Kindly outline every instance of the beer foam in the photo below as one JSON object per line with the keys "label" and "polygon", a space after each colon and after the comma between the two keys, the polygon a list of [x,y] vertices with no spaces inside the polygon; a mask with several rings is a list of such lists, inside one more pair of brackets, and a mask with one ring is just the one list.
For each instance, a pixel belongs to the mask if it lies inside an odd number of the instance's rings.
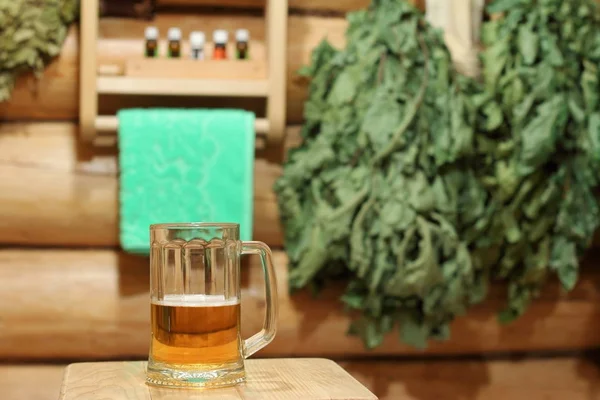
{"label": "beer foam", "polygon": [[155,299],[150,300],[152,304],[175,307],[213,307],[235,305],[240,303],[239,297],[231,297],[227,298],[223,295],[188,294],[181,295],[177,294],[164,295],[163,300]]}

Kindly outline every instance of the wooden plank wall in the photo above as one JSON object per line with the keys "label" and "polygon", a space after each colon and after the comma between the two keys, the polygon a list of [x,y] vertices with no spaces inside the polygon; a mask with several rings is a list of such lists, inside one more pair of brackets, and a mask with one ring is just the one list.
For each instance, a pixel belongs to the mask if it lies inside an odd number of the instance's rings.
{"label": "wooden plank wall", "polygon": [[[123,254],[113,250],[23,250],[8,249],[0,251],[0,279],[2,283],[4,300],[0,306],[3,327],[0,331],[0,353],[5,360],[144,358],[148,351],[149,317],[148,302],[149,271],[147,258]],[[278,332],[275,341],[260,352],[261,356],[319,356],[339,359],[362,356],[487,354],[521,351],[579,350],[597,345],[599,340],[596,321],[600,319],[600,272],[590,268],[574,292],[562,294],[556,285],[551,285],[523,318],[508,327],[497,324],[495,312],[503,306],[505,289],[497,285],[486,304],[473,308],[468,318],[458,318],[452,326],[453,340],[432,344],[426,353],[400,343],[395,335],[389,335],[383,347],[366,352],[359,340],[345,335],[349,320],[338,301],[342,287],[332,288],[316,298],[306,292],[290,295],[287,284],[287,259],[284,252],[276,250],[274,259],[278,280],[280,315]],[[262,327],[264,311],[262,270],[254,258],[243,272],[242,315],[243,334],[247,337]],[[588,262],[593,266],[600,261],[599,255]]]}
{"label": "wooden plank wall", "polygon": [[[13,99],[0,105],[0,245],[14,247],[0,251],[0,271],[6,279],[0,279],[0,291],[22,306],[27,321],[37,321],[35,326],[19,323],[23,317],[5,302],[0,305],[0,319],[15,321],[14,328],[0,331],[0,357],[21,358],[67,357],[112,358],[122,355],[141,355],[146,351],[143,332],[147,327],[143,306],[144,292],[139,288],[147,284],[143,261],[122,256],[118,251],[118,165],[116,149],[95,150],[84,147],[77,139],[77,94],[78,58],[77,30],[75,26],[69,34],[60,57],[52,63],[41,80],[35,82],[31,76],[19,80]],[[600,303],[595,300],[598,274],[585,273],[581,286],[586,290],[554,300],[553,296],[537,303],[523,321],[503,329],[496,323],[490,307],[499,305],[500,296],[468,317],[457,321],[453,341],[431,347],[430,353],[458,353],[589,348],[600,344],[600,338],[590,333],[597,327],[593,317],[600,312]],[[290,29],[288,56],[288,148],[299,142],[298,131],[306,85],[295,78],[295,70],[310,59],[310,51],[325,36],[337,46],[343,45],[346,22],[341,16],[314,16],[309,11],[333,10],[339,13],[364,5],[363,1],[343,1],[336,5],[323,0],[296,3],[301,12],[291,14],[288,21]],[[334,294],[328,294],[323,310],[332,320],[310,334],[310,340],[323,344],[312,348],[301,334],[294,318],[322,303],[301,296],[298,301],[283,297],[290,313],[288,337],[298,341],[297,346],[272,345],[265,355],[308,354],[352,355],[405,354],[414,352],[391,337],[383,348],[374,352],[365,351],[357,340],[343,335],[347,320],[340,312]],[[255,167],[255,237],[281,249],[283,243],[275,196],[271,188],[282,167],[258,158]],[[149,22],[106,17],[100,21],[99,62],[119,63],[140,52],[144,27]],[[256,13],[215,13],[201,9],[192,14],[173,13],[159,14],[154,22],[163,32],[171,25],[183,26],[184,31],[201,25],[208,31],[220,26],[230,29],[240,26],[249,27],[256,46],[262,46],[264,27]],[[81,294],[96,291],[95,300],[112,312],[105,314],[110,328],[104,345],[95,348],[90,344],[94,335],[108,329],[85,311],[89,306]],[[40,339],[38,332],[53,330],[58,344],[19,342],[19,338]],[[57,313],[46,319],[39,312],[52,297],[57,298]],[[129,322],[118,319],[132,306],[139,317]],[[248,6],[257,3],[247,0],[225,0],[224,5]],[[123,105],[115,99],[103,99],[102,107],[115,109]],[[159,7],[178,7],[186,1],[162,0]],[[568,325],[570,330],[553,329],[546,335],[542,327]],[[81,292],[71,293],[64,284],[78,284]],[[280,254],[280,274],[285,274],[285,257]],[[137,294],[143,303],[131,303],[130,292]],[[37,274],[57,284],[43,285]],[[60,293],[70,293],[78,299],[75,303]],[[98,249],[91,251],[61,250],[90,247]],[[106,283],[100,288],[95,279]],[[478,317],[482,312],[487,313],[485,318]]]}
{"label": "wooden plank wall", "polygon": [[[0,222],[0,243],[14,245],[39,246],[118,246],[118,164],[116,148],[109,148],[98,152],[84,148],[78,143],[76,123],[71,122],[30,122],[26,123],[0,123]],[[282,167],[257,158],[255,165],[255,238],[266,242],[275,247],[282,247],[282,237],[275,195],[271,189]],[[298,138],[298,128],[290,128],[288,132],[292,138]]]}

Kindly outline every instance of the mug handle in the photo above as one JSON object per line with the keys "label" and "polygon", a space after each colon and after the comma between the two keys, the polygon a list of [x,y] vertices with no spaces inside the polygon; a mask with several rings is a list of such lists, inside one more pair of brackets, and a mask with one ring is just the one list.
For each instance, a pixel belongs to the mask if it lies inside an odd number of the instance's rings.
{"label": "mug handle", "polygon": [[265,243],[256,241],[242,241],[242,255],[259,255],[261,260],[262,268],[265,275],[265,287],[266,307],[265,318],[262,330],[244,341],[243,348],[244,357],[247,358],[270,343],[274,339],[277,328],[278,306],[277,283],[274,268],[272,261],[272,254],[270,249]]}

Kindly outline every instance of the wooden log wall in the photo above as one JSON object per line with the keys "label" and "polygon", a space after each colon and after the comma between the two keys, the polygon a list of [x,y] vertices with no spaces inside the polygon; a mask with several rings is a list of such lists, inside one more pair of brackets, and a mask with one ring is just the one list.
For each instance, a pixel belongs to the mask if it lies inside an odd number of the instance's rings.
{"label": "wooden log wall", "polygon": [[[0,243],[13,245],[70,247],[77,246],[118,246],[118,177],[117,154],[115,149],[92,150],[83,148],[77,142],[77,125],[72,122],[48,122],[44,123],[0,123],[0,210]],[[276,247],[282,246],[282,237],[275,195],[271,188],[281,170],[281,166],[257,159],[255,165],[254,215],[255,238]],[[289,128],[290,143],[298,139],[298,128]]]}
{"label": "wooden log wall", "polygon": [[[149,339],[149,275],[147,259],[123,254],[113,250],[8,250],[0,250],[0,280],[2,288],[0,343],[0,357],[5,360],[74,359],[100,359],[143,358],[147,355]],[[510,325],[502,326],[497,323],[495,312],[504,304],[505,288],[495,287],[487,303],[471,310],[468,317],[457,319],[452,326],[452,341],[433,343],[425,353],[400,343],[396,335],[389,335],[383,346],[372,351],[366,351],[359,340],[345,335],[349,320],[338,300],[342,287],[332,288],[315,297],[306,292],[290,295],[287,284],[287,258],[283,251],[276,251],[275,256],[280,312],[278,332],[274,342],[260,352],[258,356],[313,356],[339,359],[361,356],[380,356],[432,354],[481,354],[531,351],[578,350],[598,346],[598,321],[600,317],[600,271],[589,268],[576,289],[568,294],[561,293],[556,283],[549,286],[524,317]],[[257,259],[253,259],[243,273],[242,312],[243,335],[247,337],[261,329],[264,314],[263,275]],[[599,254],[588,259],[588,268],[600,262]]]}

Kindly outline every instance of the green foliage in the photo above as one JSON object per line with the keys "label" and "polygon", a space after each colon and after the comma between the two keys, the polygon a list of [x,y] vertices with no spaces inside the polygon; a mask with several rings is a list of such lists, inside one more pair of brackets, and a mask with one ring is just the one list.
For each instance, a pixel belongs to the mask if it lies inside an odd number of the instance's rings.
{"label": "green foliage", "polygon": [[500,314],[503,320],[512,320],[523,312],[551,271],[557,273],[566,289],[571,289],[577,280],[578,257],[587,246],[598,223],[598,205],[592,191],[598,179],[600,132],[598,69],[600,50],[600,25],[590,1],[530,1],[498,0],[489,9],[505,13],[504,18],[484,25],[483,78],[481,84],[455,73],[441,34],[427,25],[418,10],[399,0],[374,0],[368,9],[350,14],[346,48],[338,51],[324,41],[314,51],[311,65],[301,71],[312,79],[305,108],[304,143],[290,152],[282,175],[275,186],[285,230],[286,247],[290,257],[290,284],[293,289],[308,287],[319,289],[331,279],[347,279],[347,289],[341,300],[349,310],[359,311],[348,332],[360,336],[368,348],[376,347],[393,328],[399,325],[401,340],[417,347],[425,347],[429,339],[445,339],[450,335],[449,323],[473,304],[484,299],[491,279],[508,280],[508,307]]}
{"label": "green foliage", "polygon": [[[490,194],[490,205],[501,211],[495,214],[487,237],[500,249],[497,260],[493,260],[494,275],[508,281],[509,307],[501,314],[502,320],[508,321],[520,316],[535,296],[550,273],[557,274],[564,288],[572,289],[577,280],[579,263],[578,259],[589,244],[598,225],[599,210],[594,191],[599,179],[600,102],[599,66],[600,62],[600,19],[593,1],[583,0],[568,1],[544,0],[521,2],[516,6],[511,1],[498,0],[489,7],[505,14],[503,19],[487,23],[482,40],[486,49],[482,55],[486,93],[485,106],[499,111],[499,125],[484,128],[478,138],[477,151],[481,161],[477,176]],[[510,149],[500,152],[500,148]]]}
{"label": "green foliage", "polygon": [[45,64],[53,57],[57,55],[66,36],[68,24],[72,22],[78,14],[78,0],[0,0],[0,64],[0,102],[9,99],[17,75],[27,71],[34,71],[37,75],[42,72]]}
{"label": "green foliage", "polygon": [[482,186],[459,160],[472,156],[476,109],[466,91],[470,82],[451,71],[451,60],[440,33],[425,26],[422,15],[409,4],[388,0],[374,1],[368,10],[350,14],[347,49],[337,51],[324,41],[314,52],[312,65],[306,71],[312,78],[309,97],[305,107],[304,144],[292,152],[276,187],[286,231],[286,245],[291,261],[291,286],[296,289],[311,284],[318,285],[342,272],[351,278],[342,300],[349,308],[360,310],[362,316],[354,321],[350,331],[361,335],[369,347],[377,346],[389,330],[400,320],[402,340],[423,347],[428,336],[444,337],[449,333],[448,324],[456,314],[462,314],[472,300],[472,287],[484,292],[483,272],[470,261],[467,243],[459,237],[457,227],[476,219],[484,211]]}

